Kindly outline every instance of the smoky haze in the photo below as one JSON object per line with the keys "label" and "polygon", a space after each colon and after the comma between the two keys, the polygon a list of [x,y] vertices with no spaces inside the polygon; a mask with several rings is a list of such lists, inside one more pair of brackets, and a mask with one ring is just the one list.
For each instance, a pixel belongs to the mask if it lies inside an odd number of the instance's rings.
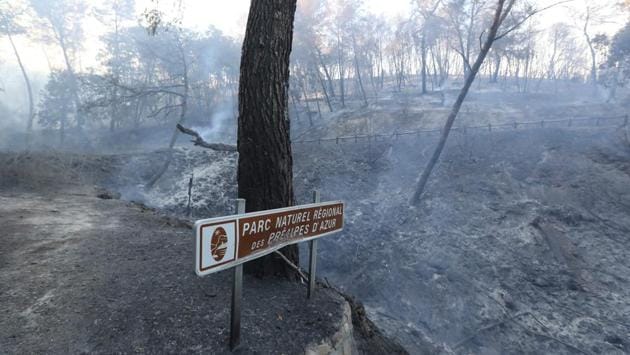
{"label": "smoky haze", "polygon": [[[630,300],[630,149],[628,117],[630,106],[630,4],[626,1],[515,1],[484,54],[498,0],[426,0],[395,2],[372,0],[298,0],[291,51],[288,114],[290,120],[296,202],[309,203],[312,190],[320,190],[323,200],[344,200],[346,217],[343,235],[322,240],[319,254],[321,277],[364,303],[369,318],[412,354],[438,349],[460,353],[627,353]],[[110,0],[0,0],[0,158],[0,187],[16,193],[28,188],[46,194],[59,183],[104,188],[103,196],[141,203],[165,214],[189,221],[232,213],[237,191],[237,127],[241,47],[249,1],[214,6],[213,22],[203,20],[207,2]],[[421,190],[418,185],[446,131],[444,147]]]}

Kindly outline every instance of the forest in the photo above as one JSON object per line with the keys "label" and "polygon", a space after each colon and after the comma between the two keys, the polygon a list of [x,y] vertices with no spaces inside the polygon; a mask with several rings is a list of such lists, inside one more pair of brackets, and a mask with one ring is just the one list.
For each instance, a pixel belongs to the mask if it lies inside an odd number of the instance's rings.
{"label": "forest", "polygon": [[319,240],[316,298],[305,301],[310,251],[306,243],[293,244],[244,264],[244,306],[240,349],[245,353],[310,354],[499,354],[544,353],[624,354],[630,352],[630,79],[630,0],[259,0],[226,2],[183,0],[0,0],[0,225],[0,314],[0,353],[169,352],[232,353],[228,344],[232,272],[224,271],[199,279],[192,270],[195,221],[241,213],[235,199],[244,199],[243,212],[263,211],[321,201],[343,201],[343,231]]}

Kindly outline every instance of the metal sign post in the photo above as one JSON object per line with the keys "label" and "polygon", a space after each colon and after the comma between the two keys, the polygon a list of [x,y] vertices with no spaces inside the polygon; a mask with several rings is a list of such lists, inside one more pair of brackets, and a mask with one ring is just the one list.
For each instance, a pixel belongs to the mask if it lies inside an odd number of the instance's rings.
{"label": "metal sign post", "polygon": [[343,231],[344,205],[342,201],[320,202],[319,191],[314,191],[313,196],[314,203],[249,213],[245,213],[245,199],[236,199],[236,215],[199,220],[195,224],[195,271],[199,277],[234,267],[232,291],[230,335],[229,348],[233,350],[239,347],[242,299],[243,263],[269,254],[285,246],[305,241],[310,241],[309,280],[307,297],[311,298],[315,289],[317,248],[317,238]]}
{"label": "metal sign post", "polygon": [[[310,240],[310,249],[309,272],[309,282],[307,294],[307,298],[311,298],[312,295],[315,288],[316,274],[316,268],[317,246],[317,239]],[[313,190],[313,203],[320,203],[320,194],[318,190]]]}
{"label": "metal sign post", "polygon": [[[242,290],[243,264],[239,264],[234,269],[232,293],[231,314],[230,346],[230,350],[234,350],[240,343],[240,330],[241,312]],[[236,199],[236,214],[245,214],[245,199]]]}

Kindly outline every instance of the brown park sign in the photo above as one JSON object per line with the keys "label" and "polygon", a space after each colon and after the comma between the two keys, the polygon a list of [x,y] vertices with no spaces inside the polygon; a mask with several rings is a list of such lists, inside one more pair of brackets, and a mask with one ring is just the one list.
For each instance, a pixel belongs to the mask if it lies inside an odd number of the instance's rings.
{"label": "brown park sign", "polygon": [[197,221],[195,225],[196,235],[196,256],[195,269],[197,274],[201,276],[229,268],[266,255],[288,245],[321,237],[342,230],[344,205],[340,200],[331,202],[317,203],[236,215],[202,220]]}

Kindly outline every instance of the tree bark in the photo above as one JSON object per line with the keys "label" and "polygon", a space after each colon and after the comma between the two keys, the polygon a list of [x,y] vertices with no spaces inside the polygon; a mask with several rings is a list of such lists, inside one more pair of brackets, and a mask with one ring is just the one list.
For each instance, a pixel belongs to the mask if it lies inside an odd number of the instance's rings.
{"label": "tree bark", "polygon": [[446,142],[455,119],[479,70],[493,43],[497,34],[498,29],[505,18],[510,11],[515,0],[510,0],[504,11],[504,4],[506,0],[498,0],[493,22],[487,37],[475,62],[466,78],[465,83],[456,100],[447,119],[439,141],[432,156],[420,177],[415,191],[410,202],[416,205],[420,200],[432,171],[438,161]]}
{"label": "tree bark", "polygon": [[[290,123],[288,113],[289,81],[289,59],[292,46],[293,23],[296,7],[296,0],[252,0],[243,44],[240,71],[238,131],[238,197],[245,199],[248,212],[279,208],[294,205],[294,197],[292,177],[292,156],[290,138]],[[255,274],[259,276],[278,275],[296,279],[295,271],[276,254],[270,255],[245,263],[245,272]],[[282,253],[297,266],[299,258],[297,244],[281,249]]]}

